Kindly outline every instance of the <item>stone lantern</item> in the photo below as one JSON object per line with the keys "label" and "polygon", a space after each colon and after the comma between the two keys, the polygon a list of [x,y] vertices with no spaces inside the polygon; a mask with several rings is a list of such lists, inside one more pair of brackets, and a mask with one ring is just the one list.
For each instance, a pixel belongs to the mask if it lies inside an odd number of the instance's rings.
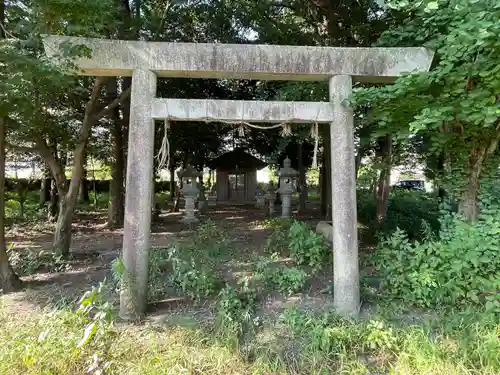
{"label": "stone lantern", "polygon": [[274,209],[276,197],[276,192],[272,182],[270,182],[266,191],[265,198],[268,203],[269,207],[269,215],[271,218],[274,214],[275,208]]}
{"label": "stone lantern", "polygon": [[295,169],[291,168],[291,160],[287,157],[283,163],[283,167],[279,170],[277,174],[279,178],[279,192],[281,196],[282,206],[282,217],[287,218],[291,216],[291,211],[292,195],[295,191],[294,184],[294,179],[298,176],[298,172]]}
{"label": "stone lantern", "polygon": [[195,202],[197,198],[200,191],[197,186],[197,179],[202,174],[192,167],[188,165],[186,168],[178,172],[178,176],[182,183],[182,187],[181,191],[184,197],[185,203],[185,211],[184,216],[181,220],[182,223],[189,224],[193,224],[199,221],[195,214]]}

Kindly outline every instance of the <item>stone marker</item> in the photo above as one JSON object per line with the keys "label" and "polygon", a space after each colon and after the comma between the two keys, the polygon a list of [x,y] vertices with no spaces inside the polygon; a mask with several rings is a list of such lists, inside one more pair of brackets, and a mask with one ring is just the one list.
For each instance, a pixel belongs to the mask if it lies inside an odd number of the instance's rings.
{"label": "stone marker", "polygon": [[256,208],[265,208],[266,206],[266,197],[265,193],[259,185],[257,188],[257,190],[255,195],[256,203]]}
{"label": "stone marker", "polygon": [[256,208],[265,208],[266,206],[266,195],[261,192],[258,192],[256,195]]}
{"label": "stone marker", "polygon": [[291,163],[290,158],[286,157],[283,163],[283,167],[279,170],[277,174],[280,180],[280,185],[279,192],[281,196],[282,208],[282,218],[289,218],[291,215],[292,195],[295,191],[294,186],[294,179],[298,176],[298,172],[295,169],[291,168]]}
{"label": "stone marker", "polygon": [[316,229],[316,233],[322,235],[328,242],[332,243],[333,241],[333,231],[332,222],[322,221],[321,221],[317,224]]}
{"label": "stone marker", "polygon": [[274,216],[275,208],[276,192],[272,183],[273,182],[270,182],[267,189],[265,197],[268,204],[269,211],[268,209],[269,218],[270,217]]}

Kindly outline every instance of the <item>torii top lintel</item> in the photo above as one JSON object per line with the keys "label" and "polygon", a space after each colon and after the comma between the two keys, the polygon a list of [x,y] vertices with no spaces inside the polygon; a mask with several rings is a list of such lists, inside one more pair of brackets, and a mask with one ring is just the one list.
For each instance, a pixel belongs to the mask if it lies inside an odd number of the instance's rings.
{"label": "torii top lintel", "polygon": [[153,71],[160,77],[212,78],[272,80],[320,81],[334,75],[351,75],[356,82],[388,83],[403,73],[429,70],[434,53],[426,48],[353,48],[269,45],[179,43],[132,41],[84,38],[60,36],[46,36],[44,40],[45,53],[50,57],[57,57],[61,50],[61,43],[67,42],[77,45],[85,45],[92,51],[91,58],[78,58],[75,63],[82,70],[77,74],[95,76],[131,76],[134,69],[141,68]]}

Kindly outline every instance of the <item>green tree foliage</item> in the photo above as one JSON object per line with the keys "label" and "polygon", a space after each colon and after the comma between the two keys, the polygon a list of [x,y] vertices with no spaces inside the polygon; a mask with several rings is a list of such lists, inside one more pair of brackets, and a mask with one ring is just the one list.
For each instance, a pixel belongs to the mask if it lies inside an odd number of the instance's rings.
{"label": "green tree foliage", "polygon": [[445,154],[447,177],[444,181],[459,200],[460,212],[469,220],[477,219],[479,182],[489,163],[493,164],[500,136],[500,114],[498,93],[500,88],[500,43],[498,37],[500,30],[499,14],[500,4],[494,0],[450,0],[423,2],[392,2],[388,4],[403,20],[400,25],[382,34],[378,46],[424,46],[436,51],[435,64],[428,73],[410,74],[398,79],[394,85],[358,90],[356,98],[358,103],[372,106],[374,119],[388,132],[393,132],[398,139],[405,140],[412,134],[418,134],[426,137],[428,143],[427,152],[434,155]]}

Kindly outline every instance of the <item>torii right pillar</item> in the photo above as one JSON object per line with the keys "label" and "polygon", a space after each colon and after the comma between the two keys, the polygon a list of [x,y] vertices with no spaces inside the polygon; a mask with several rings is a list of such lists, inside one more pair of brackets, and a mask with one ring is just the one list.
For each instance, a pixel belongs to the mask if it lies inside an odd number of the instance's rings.
{"label": "torii right pillar", "polygon": [[329,95],[333,110],[333,121],[330,125],[331,147],[332,211],[333,243],[334,260],[333,264],[334,282],[334,306],[338,313],[345,316],[358,316],[360,308],[360,294],[357,226],[356,191],[353,112],[353,110],[347,101],[352,93],[352,78],[348,75],[339,75],[329,78]]}

